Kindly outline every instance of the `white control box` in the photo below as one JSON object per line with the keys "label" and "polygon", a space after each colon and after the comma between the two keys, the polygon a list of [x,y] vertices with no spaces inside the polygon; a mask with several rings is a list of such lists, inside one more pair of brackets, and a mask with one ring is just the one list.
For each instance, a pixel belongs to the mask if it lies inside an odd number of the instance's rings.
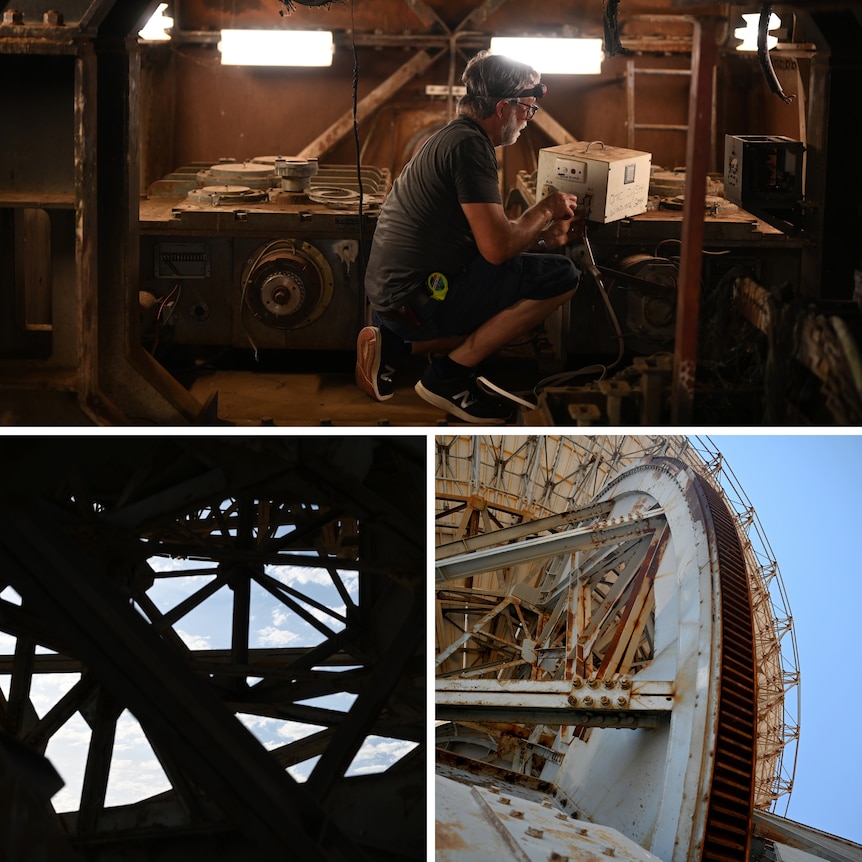
{"label": "white control box", "polygon": [[537,196],[543,197],[553,190],[578,195],[579,204],[588,208],[588,220],[600,223],[606,223],[645,212],[647,207],[651,165],[651,153],[605,145],[601,142],[578,141],[539,150],[537,178]]}

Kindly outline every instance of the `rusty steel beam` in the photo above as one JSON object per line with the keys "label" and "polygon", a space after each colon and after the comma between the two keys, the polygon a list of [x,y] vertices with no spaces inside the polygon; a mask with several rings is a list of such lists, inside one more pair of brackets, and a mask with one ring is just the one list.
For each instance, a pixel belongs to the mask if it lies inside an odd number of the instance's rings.
{"label": "rusty steel beam", "polygon": [[615,676],[606,678],[542,681],[536,680],[440,679],[435,684],[436,719],[453,721],[486,721],[537,724],[560,724],[602,727],[656,727],[660,716],[672,710],[674,699],[674,681],[659,681]]}
{"label": "rusty steel beam", "polygon": [[[416,54],[387,79],[359,102],[356,107],[356,122],[360,122],[374,112],[390,98],[403,86],[411,80],[421,74],[435,62],[443,52],[432,55],[423,50]],[[354,120],[353,111],[348,111],[326,129],[297,154],[297,158],[320,158],[340,141],[353,127]]]}
{"label": "rusty steel beam", "polygon": [[681,236],[681,256],[676,321],[671,409],[671,419],[674,424],[685,424],[692,421],[696,375],[700,294],[702,277],[702,251],[704,232],[704,210],[712,128],[713,82],[717,59],[718,21],[709,18],[696,22],[693,34],[691,83],[686,154],[686,185]]}

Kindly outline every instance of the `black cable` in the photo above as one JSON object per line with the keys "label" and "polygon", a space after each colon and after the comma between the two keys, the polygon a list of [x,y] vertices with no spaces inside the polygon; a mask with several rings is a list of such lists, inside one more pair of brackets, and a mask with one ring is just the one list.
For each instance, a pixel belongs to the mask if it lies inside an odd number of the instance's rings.
{"label": "black cable", "polygon": [[365,249],[363,215],[363,195],[364,191],[361,170],[361,149],[358,130],[358,97],[359,63],[357,46],[355,38],[355,0],[351,0],[351,36],[353,59],[353,76],[352,80],[353,100],[353,129],[356,154],[356,166],[359,197],[358,202],[360,261],[360,283],[362,283],[362,277]]}

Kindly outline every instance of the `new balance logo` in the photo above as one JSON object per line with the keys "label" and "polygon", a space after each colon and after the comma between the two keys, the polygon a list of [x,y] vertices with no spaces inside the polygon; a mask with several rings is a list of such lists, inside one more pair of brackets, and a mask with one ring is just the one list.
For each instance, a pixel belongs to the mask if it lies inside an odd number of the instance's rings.
{"label": "new balance logo", "polygon": [[467,409],[478,401],[469,389],[456,393],[451,396],[453,402],[454,402],[462,409]]}

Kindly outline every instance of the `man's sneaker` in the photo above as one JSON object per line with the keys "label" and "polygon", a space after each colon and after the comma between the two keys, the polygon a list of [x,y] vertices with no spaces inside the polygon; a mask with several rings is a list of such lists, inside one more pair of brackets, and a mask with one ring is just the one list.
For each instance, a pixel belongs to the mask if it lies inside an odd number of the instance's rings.
{"label": "man's sneaker", "polygon": [[428,366],[415,386],[415,391],[427,402],[467,422],[492,425],[503,424],[512,417],[512,405],[504,403],[482,391],[478,384],[475,374],[447,379],[440,379],[433,366]]}
{"label": "man's sneaker", "polygon": [[393,377],[396,367],[395,363],[384,356],[384,340],[380,329],[375,326],[366,326],[359,333],[357,340],[357,358],[355,370],[355,380],[360,389],[377,401],[384,401],[393,397],[395,391]]}
{"label": "man's sneaker", "polygon": [[538,407],[538,403],[527,399],[518,394],[507,390],[483,376],[478,376],[477,381],[482,390],[493,396],[500,396],[526,409],[534,410]]}

